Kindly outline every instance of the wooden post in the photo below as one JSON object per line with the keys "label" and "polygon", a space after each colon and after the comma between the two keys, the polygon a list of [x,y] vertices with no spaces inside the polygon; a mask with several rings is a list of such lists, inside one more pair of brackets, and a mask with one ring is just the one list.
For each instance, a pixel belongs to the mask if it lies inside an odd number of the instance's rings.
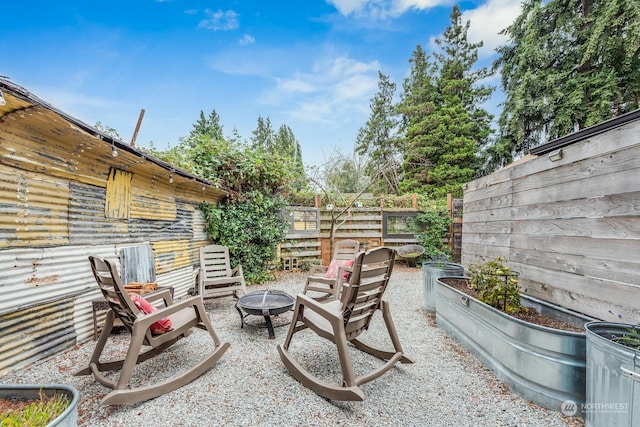
{"label": "wooden post", "polygon": [[133,148],[135,145],[135,141],[144,116],[145,110],[141,109],[137,124],[132,137],[130,144]]}

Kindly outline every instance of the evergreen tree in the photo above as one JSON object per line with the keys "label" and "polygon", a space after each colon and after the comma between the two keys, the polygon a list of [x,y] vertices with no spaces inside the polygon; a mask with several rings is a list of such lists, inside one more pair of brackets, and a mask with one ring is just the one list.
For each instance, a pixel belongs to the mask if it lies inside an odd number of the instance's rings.
{"label": "evergreen tree", "polygon": [[426,178],[426,173],[432,165],[430,158],[431,148],[425,144],[425,139],[429,130],[431,117],[439,101],[435,80],[436,68],[420,45],[417,45],[409,61],[411,65],[410,73],[403,83],[403,92],[396,111],[401,115],[401,133],[404,137],[403,142],[403,178],[400,184],[401,193],[410,193],[421,187]]}
{"label": "evergreen tree", "polygon": [[391,82],[388,76],[379,72],[378,92],[371,100],[371,115],[364,127],[360,128],[357,136],[355,149],[357,154],[367,156],[369,161],[365,171],[369,177],[378,175],[377,190],[389,194],[399,194],[399,180],[398,175],[399,163],[399,152],[397,148],[397,138],[395,133],[398,124],[394,114],[393,98],[396,87],[395,83]]}
{"label": "evergreen tree", "polygon": [[488,150],[490,164],[496,166],[502,165],[525,153],[532,147],[608,119],[616,114],[638,108],[640,101],[640,4],[637,0],[612,0],[604,1],[582,0],[528,0],[523,3],[523,13],[504,31],[510,38],[509,42],[498,49],[500,56],[494,66],[501,68],[502,84],[506,97],[499,122],[500,135],[496,145]]}
{"label": "evergreen tree", "polygon": [[292,130],[289,126],[282,124],[275,135],[274,149],[274,153],[282,157],[284,162],[288,164],[291,170],[291,173],[296,181],[295,188],[301,190],[307,187],[304,165],[302,159],[301,147]]}
{"label": "evergreen tree", "polygon": [[456,196],[462,195],[462,185],[474,178],[478,165],[477,151],[487,143],[491,130],[490,124],[492,117],[482,106],[494,90],[479,84],[489,73],[486,68],[474,69],[477,58],[477,52],[483,43],[469,43],[467,36],[470,22],[463,24],[459,6],[454,6],[450,16],[451,24],[445,30],[443,38],[435,40],[441,51],[434,53],[433,67],[420,48],[414,52],[412,73],[405,83],[405,90],[409,89],[400,105],[407,127],[407,140],[404,165],[406,177],[401,188],[405,191],[420,192],[437,197],[452,193]]}
{"label": "evergreen tree", "polygon": [[269,116],[265,120],[259,115],[256,129],[252,132],[252,136],[251,140],[253,149],[255,150],[274,153],[275,143],[275,134]]}
{"label": "evergreen tree", "polygon": [[220,119],[216,111],[212,110],[208,118],[205,116],[203,111],[201,109],[199,118],[197,122],[193,124],[193,128],[189,134],[189,138],[192,138],[204,135],[216,140],[224,139],[223,132],[223,127],[220,123]]}

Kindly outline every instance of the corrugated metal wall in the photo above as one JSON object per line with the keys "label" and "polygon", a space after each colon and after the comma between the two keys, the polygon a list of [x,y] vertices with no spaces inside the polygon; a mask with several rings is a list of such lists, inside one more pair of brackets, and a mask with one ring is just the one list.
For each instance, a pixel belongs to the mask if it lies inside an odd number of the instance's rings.
{"label": "corrugated metal wall", "polygon": [[[218,203],[225,193],[184,172],[176,173],[175,168],[121,143],[108,142],[85,125],[46,104],[33,101],[35,97],[28,93],[13,93],[1,77],[0,82],[7,105],[0,107],[0,293],[0,376],[70,347],[76,343],[93,337],[93,300],[102,298],[87,261],[87,255],[97,255],[119,263],[122,248],[144,246],[152,249],[152,258],[146,268],[155,270],[156,280],[160,286],[173,286],[175,298],[182,298],[195,283],[194,268],[198,265],[198,247],[208,244],[202,216],[197,207],[202,202]],[[111,149],[118,147],[118,157],[111,156]]]}
{"label": "corrugated metal wall", "polygon": [[0,248],[7,247],[25,247],[39,245],[68,244],[68,230],[67,223],[68,211],[67,202],[69,190],[68,181],[61,179],[16,169],[0,164]]}

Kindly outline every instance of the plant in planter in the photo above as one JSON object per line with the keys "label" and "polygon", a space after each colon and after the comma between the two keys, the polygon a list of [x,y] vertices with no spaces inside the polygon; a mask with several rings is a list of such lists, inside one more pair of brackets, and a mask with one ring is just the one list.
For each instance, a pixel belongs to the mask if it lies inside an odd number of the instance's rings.
{"label": "plant in planter", "polygon": [[640,325],[599,321],[586,323],[587,336],[586,357],[587,369],[586,392],[586,403],[583,409],[586,416],[587,424],[591,426],[634,426],[640,424],[640,404],[637,398],[640,393],[640,339]]}
{"label": "plant in planter", "polygon": [[75,388],[64,385],[47,385],[1,384],[0,389],[0,425],[10,427],[16,426],[47,427],[51,426],[68,427],[77,425],[77,405],[79,398],[78,392]]}
{"label": "plant in planter", "polygon": [[483,264],[473,264],[470,266],[472,287],[477,291],[479,300],[506,313],[516,313],[527,309],[522,307],[520,296],[520,288],[518,284],[518,279],[519,273],[511,270],[504,258],[496,258]]}
{"label": "plant in planter", "polygon": [[[519,293],[517,276],[501,258],[473,267],[474,277],[442,277],[437,279],[438,301],[436,317],[436,323],[461,344],[472,352],[517,394],[540,405],[553,410],[560,411],[564,402],[572,401],[579,405],[585,402],[586,355],[586,341],[583,324],[593,319],[541,300]],[[554,327],[544,326],[523,320],[531,318],[534,313],[547,316]],[[555,327],[566,322],[572,325],[574,329]],[[483,294],[486,304],[474,296]]]}

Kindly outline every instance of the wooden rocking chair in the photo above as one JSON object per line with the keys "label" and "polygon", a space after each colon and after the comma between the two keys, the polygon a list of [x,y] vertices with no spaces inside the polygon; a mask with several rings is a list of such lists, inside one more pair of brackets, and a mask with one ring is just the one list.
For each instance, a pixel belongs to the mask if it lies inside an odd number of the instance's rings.
{"label": "wooden rocking chair", "polygon": [[325,296],[332,296],[338,300],[342,282],[346,281],[344,275],[349,273],[345,272],[344,268],[353,266],[354,259],[359,251],[360,244],[357,240],[346,239],[336,242],[332,259],[329,266],[325,266],[313,265],[310,269],[303,292],[306,296],[309,291],[322,293],[321,298]]}
{"label": "wooden rocking chair", "polygon": [[[366,252],[360,252],[356,258],[350,281],[343,290],[341,299],[323,304],[302,294],[297,295],[292,322],[284,343],[278,346],[280,357],[292,376],[316,393],[328,399],[338,400],[363,401],[365,396],[358,386],[377,378],[398,363],[414,363],[404,354],[391,317],[388,303],[382,298],[388,283],[393,268],[395,253],[393,249],[382,247]],[[336,344],[342,372],[343,380],[342,384],[331,384],[319,379],[292,359],[288,350],[294,334],[307,328]],[[369,327],[373,316],[378,309],[381,313],[395,351],[385,351],[372,348],[356,338]],[[354,376],[348,345],[349,341],[358,349],[386,361],[383,365],[366,374],[359,377]]]}
{"label": "wooden rocking chair", "polygon": [[[154,309],[148,315],[140,311],[124,288],[115,266],[107,260],[90,255],[89,259],[94,276],[110,308],[106,315],[105,324],[88,365],[78,371],[75,375],[85,375],[92,374],[99,383],[114,390],[102,398],[101,405],[131,403],[151,399],[176,389],[192,381],[204,373],[214,365],[229,347],[229,343],[222,343],[216,334],[200,297],[191,297],[174,304],[169,290],[161,291],[145,297],[149,302],[163,298],[166,307]],[[213,340],[215,349],[187,371],[155,384],[131,388],[130,383],[136,365],[159,354],[180,339],[189,335],[194,327],[198,327],[207,331]],[[114,320],[116,316],[131,333],[131,338],[125,359],[101,362],[100,358],[113,327]],[[153,334],[151,326],[170,318],[172,328],[161,334]],[[116,382],[101,372],[122,370]],[[141,352],[143,345],[151,347],[147,350]]]}

